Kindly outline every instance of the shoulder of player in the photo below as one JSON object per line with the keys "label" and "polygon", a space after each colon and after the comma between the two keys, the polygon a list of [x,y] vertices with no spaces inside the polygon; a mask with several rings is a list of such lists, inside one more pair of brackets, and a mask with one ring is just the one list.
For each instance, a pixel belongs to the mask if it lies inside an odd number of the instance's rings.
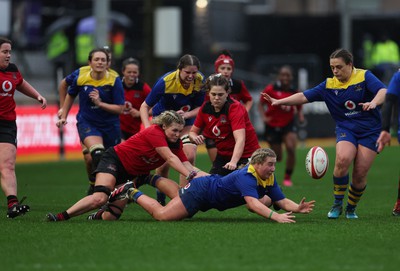
{"label": "shoulder of player", "polygon": [[17,68],[16,64],[12,63],[9,63],[9,64],[5,70],[7,72],[19,72],[18,67]]}

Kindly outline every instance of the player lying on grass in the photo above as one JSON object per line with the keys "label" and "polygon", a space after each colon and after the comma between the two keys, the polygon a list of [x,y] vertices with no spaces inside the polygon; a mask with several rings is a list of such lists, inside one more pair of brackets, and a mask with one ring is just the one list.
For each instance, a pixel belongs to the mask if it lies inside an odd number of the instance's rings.
{"label": "player lying on grass", "polygon": [[[157,220],[165,221],[172,220],[180,220],[194,215],[199,211],[206,211],[210,209],[216,209],[222,211],[231,208],[237,207],[245,204],[249,210],[268,219],[281,223],[293,223],[295,222],[293,213],[310,213],[313,209],[315,201],[306,202],[304,197],[298,204],[285,197],[279,187],[274,174],[276,162],[276,155],[270,148],[262,148],[255,151],[252,155],[249,164],[243,168],[235,171],[226,176],[214,175],[205,176],[194,179],[183,188],[179,189],[179,196],[172,199],[165,207],[161,205],[154,199],[145,195],[140,191],[130,182],[126,183],[123,189],[115,190],[110,197],[110,201],[125,199],[133,200],[143,208]],[[286,213],[278,213],[268,208],[273,204],[286,211]]]}
{"label": "player lying on grass", "polygon": [[196,175],[201,176],[207,173],[197,171],[188,161],[183,151],[180,135],[185,123],[183,117],[174,111],[165,111],[156,118],[152,119],[154,124],[135,135],[131,137],[126,141],[108,149],[103,155],[97,168],[95,171],[96,177],[95,185],[93,194],[85,197],[63,212],[57,214],[47,213],[47,221],[59,221],[66,220],[72,217],[80,215],[103,206],[104,208],[89,216],[88,219],[95,219],[114,220],[120,217],[127,202],[126,200],[118,201],[106,205],[110,195],[114,188],[123,184],[128,180],[133,180],[133,184],[138,187],[144,184],[150,184],[165,193],[168,197],[172,198],[178,195],[178,187],[177,183],[157,175],[150,174],[150,171],[155,169],[162,165],[166,162],[179,173],[185,175],[188,181]]}

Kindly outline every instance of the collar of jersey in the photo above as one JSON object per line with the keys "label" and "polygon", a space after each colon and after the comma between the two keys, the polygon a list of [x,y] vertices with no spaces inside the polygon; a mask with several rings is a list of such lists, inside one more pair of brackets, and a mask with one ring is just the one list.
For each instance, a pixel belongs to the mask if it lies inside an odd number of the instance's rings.
{"label": "collar of jersey", "polygon": [[271,174],[271,176],[265,180],[260,177],[257,173],[253,165],[250,164],[248,168],[247,172],[251,174],[255,177],[257,181],[257,185],[259,185],[265,188],[267,187],[265,186],[273,186],[274,182],[274,174]]}

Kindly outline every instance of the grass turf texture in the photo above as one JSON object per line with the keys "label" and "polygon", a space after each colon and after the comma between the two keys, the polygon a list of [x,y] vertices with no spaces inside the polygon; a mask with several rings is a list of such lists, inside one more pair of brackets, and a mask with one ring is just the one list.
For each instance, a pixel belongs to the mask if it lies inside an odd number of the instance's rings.
{"label": "grass turf texture", "polygon": [[[330,161],[329,171],[322,180],[313,180],[307,174],[304,167],[304,160],[308,149],[298,149],[297,167],[293,176],[294,186],[283,189],[286,196],[298,202],[304,196],[309,200],[313,199],[317,201],[314,213],[307,215],[296,214],[297,224],[276,224],[249,212],[243,207],[220,212],[213,210],[179,222],[156,222],[136,204],[129,205],[118,222],[87,221],[85,215],[60,223],[49,223],[44,221],[46,212],[61,212],[84,196],[87,186],[83,161],[27,164],[18,164],[16,169],[19,182],[19,196],[28,195],[26,202],[31,206],[31,213],[13,220],[6,218],[5,197],[1,195],[0,224],[1,229],[0,244],[1,270],[161,270],[352,270],[397,270],[400,263],[398,255],[400,240],[399,230],[400,218],[391,216],[391,212],[397,193],[398,167],[398,148],[387,148],[376,160],[370,172],[368,186],[357,211],[360,219],[349,221],[342,216],[337,220],[329,220],[326,216],[333,200],[331,178],[334,160],[334,149],[326,147]],[[199,155],[197,165],[208,171],[209,165],[206,155]],[[281,183],[283,175],[283,164],[278,164],[276,173]],[[155,190],[149,186],[142,190],[150,196],[155,196]],[[178,175],[171,173],[174,180]]]}

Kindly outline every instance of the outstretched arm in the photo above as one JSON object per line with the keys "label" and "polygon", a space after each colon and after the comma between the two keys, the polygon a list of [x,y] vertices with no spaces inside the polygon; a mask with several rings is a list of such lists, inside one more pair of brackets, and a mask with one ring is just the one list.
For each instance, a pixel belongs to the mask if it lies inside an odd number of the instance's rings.
{"label": "outstretched arm", "polygon": [[275,202],[279,207],[287,211],[293,212],[296,213],[303,213],[307,214],[313,211],[314,206],[315,204],[315,200],[314,200],[307,202],[306,202],[304,197],[303,197],[299,204],[298,204],[287,198],[285,198],[279,201]]}
{"label": "outstretched arm", "polygon": [[247,208],[251,211],[256,213],[261,216],[275,221],[279,223],[295,223],[295,219],[294,221],[295,216],[290,212],[282,214],[273,211],[269,208],[263,204],[257,199],[253,197],[247,196],[244,197],[247,205]]}
{"label": "outstretched arm", "polygon": [[263,98],[269,103],[273,106],[280,105],[298,105],[306,103],[308,103],[308,101],[304,94],[301,92],[302,93],[297,93],[285,98],[281,99],[277,99],[273,98],[267,94],[265,93],[260,93]]}

